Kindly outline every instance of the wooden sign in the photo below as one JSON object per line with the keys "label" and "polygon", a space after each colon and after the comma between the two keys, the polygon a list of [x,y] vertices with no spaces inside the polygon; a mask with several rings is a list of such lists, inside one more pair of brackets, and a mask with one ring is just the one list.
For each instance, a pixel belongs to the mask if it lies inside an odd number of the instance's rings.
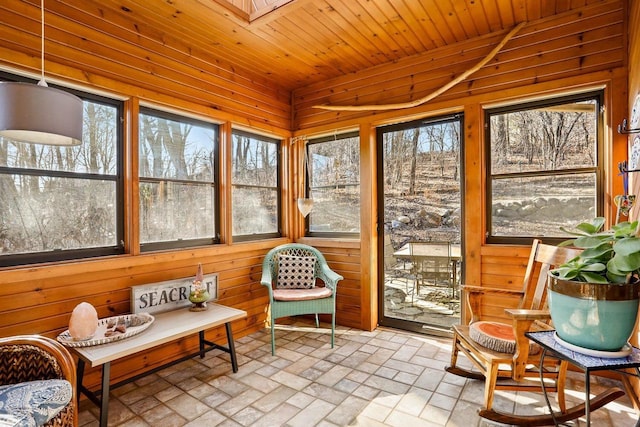
{"label": "wooden sign", "polygon": [[[155,283],[131,287],[131,312],[136,314],[139,313],[155,313],[167,311],[190,306],[192,304],[188,298],[194,278],[190,277]],[[204,275],[204,284],[211,297],[209,301],[217,300],[217,285],[218,273]]]}

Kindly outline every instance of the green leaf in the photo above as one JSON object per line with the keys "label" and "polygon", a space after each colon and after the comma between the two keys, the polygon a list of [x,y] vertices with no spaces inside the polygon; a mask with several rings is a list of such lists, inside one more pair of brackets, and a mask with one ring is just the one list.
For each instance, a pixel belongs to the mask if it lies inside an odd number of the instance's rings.
{"label": "green leaf", "polygon": [[586,282],[591,283],[605,284],[608,283],[608,278],[598,274],[586,272],[582,272],[581,275],[585,280]]}
{"label": "green leaf", "polygon": [[610,270],[614,272],[614,274],[625,273],[631,272],[640,269],[640,253],[636,252],[625,256],[617,254],[608,262],[607,267]]}
{"label": "green leaf", "polygon": [[606,271],[607,267],[607,265],[603,263],[597,263],[589,264],[585,264],[581,266],[581,271],[594,272],[602,272]]}
{"label": "green leaf", "polygon": [[605,222],[605,217],[596,217],[589,223],[585,222],[580,224],[575,228],[589,234],[593,234],[598,232],[604,226]]}
{"label": "green leaf", "polygon": [[613,253],[613,247],[608,243],[601,243],[599,245],[585,249],[581,254],[580,257],[584,262],[592,262],[595,260],[606,262],[610,259]]}
{"label": "green leaf", "polygon": [[578,272],[579,270],[575,268],[569,267],[561,267],[551,270],[558,278],[565,280],[571,280],[578,276]]}
{"label": "green leaf", "polygon": [[572,265],[576,266],[580,264],[580,255],[577,256],[571,259],[563,265]]}
{"label": "green leaf", "polygon": [[[570,246],[575,246],[574,241],[575,243],[575,239],[571,239],[562,242],[557,245],[561,247]],[[565,231],[567,230],[562,230]],[[574,233],[569,233],[572,234]]]}
{"label": "green leaf", "polygon": [[[564,232],[571,235],[578,236],[583,236],[596,234],[601,229],[604,224],[604,217],[598,217],[589,222],[584,222],[577,225],[574,229],[570,230],[566,228],[561,226],[560,229]],[[563,244],[567,242],[563,242]]]}
{"label": "green leaf", "polygon": [[626,283],[627,281],[627,277],[626,275],[622,275],[614,274],[613,272],[609,271],[607,274],[607,278],[610,283]]}
{"label": "green leaf", "polygon": [[634,236],[638,225],[638,220],[631,223],[627,222],[622,222],[612,226],[611,228],[617,238]]}
{"label": "green leaf", "polygon": [[638,227],[639,221],[618,223],[603,231],[605,221],[604,217],[598,217],[588,222],[583,222],[572,231],[562,230],[578,237],[561,243],[560,246],[573,246],[584,250],[581,254],[553,270],[561,279],[583,281],[593,283],[626,283],[634,277],[640,277],[640,231]]}
{"label": "green leaf", "polygon": [[626,256],[627,255],[640,252],[640,238],[632,237],[627,237],[629,238],[624,238],[614,243],[613,250],[618,254]]}
{"label": "green leaf", "polygon": [[583,236],[576,239],[574,243],[576,247],[585,249],[597,247],[603,243],[603,240],[609,240],[605,237],[589,236]]}

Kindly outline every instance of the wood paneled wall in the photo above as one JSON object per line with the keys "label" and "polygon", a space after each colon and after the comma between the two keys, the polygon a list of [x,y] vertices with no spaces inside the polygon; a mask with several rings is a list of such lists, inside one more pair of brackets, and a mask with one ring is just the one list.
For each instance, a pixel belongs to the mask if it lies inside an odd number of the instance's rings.
{"label": "wood paneled wall", "polygon": [[[292,98],[274,82],[251,80],[229,71],[227,67],[206,61],[206,52],[192,53],[187,45],[164,28],[128,28],[125,22],[114,30],[119,37],[106,37],[107,28],[100,28],[100,10],[93,13],[94,28],[76,24],[84,13],[71,6],[72,2],[52,2],[48,5],[47,74],[61,83],[117,95],[134,111],[139,102],[169,106],[223,123],[225,139],[233,124],[282,136],[286,140],[293,128],[298,136],[356,127],[361,130],[363,159],[361,173],[362,241],[300,240],[315,245],[327,255],[330,265],[345,277],[338,292],[338,324],[372,330],[377,322],[376,224],[377,218],[374,139],[376,126],[455,110],[465,113],[465,282],[476,285],[519,286],[529,248],[484,245],[483,108],[487,105],[580,90],[604,88],[607,99],[607,196],[621,192],[621,183],[615,179],[617,162],[626,158],[626,140],[611,129],[626,116],[627,55],[626,46],[626,0],[608,0],[576,12],[529,23],[486,67],[429,104],[407,110],[389,112],[341,113],[317,111],[312,105],[393,102],[418,98],[434,90],[483,58],[502,37],[501,33],[464,42],[423,55],[299,89]],[[229,242],[213,247],[116,257],[0,270],[0,336],[29,333],[53,336],[65,329],[73,306],[84,300],[96,305],[101,317],[129,312],[129,286],[194,275],[197,262],[202,262],[206,273],[219,272],[220,302],[247,310],[249,318],[233,323],[237,337],[263,327],[266,316],[266,294],[259,284],[262,258],[269,248],[301,237],[300,219],[294,207],[296,161],[288,157],[288,188],[285,196],[286,238],[237,244]],[[39,71],[39,10],[26,1],[9,8],[0,4],[0,68],[35,74]],[[114,382],[197,347],[195,338],[187,338],[112,366]],[[487,305],[486,310],[498,317],[502,302]],[[135,130],[126,134],[131,147],[136,147]],[[133,193],[135,177],[129,177],[126,186]],[[90,372],[90,383],[97,384],[96,372]],[[211,332],[221,338],[222,328]],[[145,48],[138,50],[125,40]]]}
{"label": "wood paneled wall", "polygon": [[[300,238],[298,242],[312,245],[317,248],[322,252],[330,266],[343,276],[344,280],[340,281],[338,285],[338,298],[336,302],[338,316],[336,321],[341,325],[358,328],[362,328],[361,316],[362,304],[361,297],[362,291],[360,253],[360,242],[356,240],[339,240],[311,238]],[[329,321],[330,317],[326,316],[322,319]]]}
{"label": "wood paneled wall", "polygon": [[[0,336],[36,333],[54,337],[67,328],[70,313],[78,303],[85,301],[94,304],[101,318],[130,312],[130,287],[135,285],[193,276],[198,262],[202,262],[205,273],[219,273],[219,303],[247,310],[248,318],[233,323],[234,331],[239,337],[263,327],[268,299],[260,283],[262,257],[275,241],[260,244],[226,246],[203,249],[132,256],[124,256],[51,265],[1,270],[0,275]],[[153,366],[180,351],[197,349],[197,342],[193,337],[177,341],[170,345],[170,353],[165,347],[144,355],[144,361],[126,362],[114,365],[115,373],[114,380],[121,376],[135,373],[145,366]],[[221,328],[213,337],[223,336]]]}
{"label": "wood paneled wall", "polygon": [[[127,255],[52,264],[0,269],[0,336],[36,333],[53,337],[66,329],[72,309],[82,301],[93,303],[101,318],[130,312],[130,286],[193,276],[198,262],[203,264],[205,273],[219,273],[219,302],[248,311],[248,318],[233,323],[234,335],[240,337],[264,327],[268,300],[265,289],[259,284],[263,256],[272,246],[292,241],[291,227],[285,223],[285,237],[266,241],[231,244],[230,211],[223,220],[223,244],[214,247],[140,254],[135,234],[137,217],[137,179],[135,173],[137,138],[136,114],[140,103],[165,107],[221,123],[222,144],[229,144],[232,124],[281,138],[288,143],[291,113],[290,94],[278,87],[276,82],[251,79],[232,72],[225,65],[206,61],[206,52],[192,52],[189,45],[159,28],[129,28],[124,21],[117,28],[107,27],[98,9],[91,18],[72,6],[72,2],[47,2],[47,13],[46,72],[48,81],[126,100],[125,106],[127,161],[135,171],[124,178],[127,203],[126,234]],[[19,74],[38,75],[40,67],[40,18],[39,3],[13,2],[0,4],[0,68]],[[197,337],[189,337],[114,364],[112,378],[115,382],[197,349]],[[289,192],[291,175],[286,172],[285,217],[292,218]],[[224,327],[208,332],[211,339],[224,338]],[[98,374],[93,369],[87,379],[89,385],[98,385]],[[232,190],[228,185],[222,189],[229,199]],[[87,26],[77,23],[88,19],[96,25]]]}
{"label": "wood paneled wall", "polygon": [[[629,37],[628,41],[629,45],[628,88],[628,112],[626,117],[630,122],[634,103],[640,103],[640,31],[638,31],[640,24],[640,1],[636,0],[630,0],[629,9]],[[629,181],[630,194],[640,194],[640,173],[631,173]],[[640,341],[640,314],[636,326],[636,332],[632,338],[632,343],[637,346]],[[640,144],[640,133],[628,136],[629,150],[634,142]],[[630,214],[630,220],[636,220],[640,219],[640,209],[637,204]],[[640,382],[635,381],[634,386],[637,396],[640,396]]]}
{"label": "wood paneled wall", "polygon": [[[233,67],[228,64],[209,60],[210,54],[193,47],[170,27],[134,26],[107,8],[94,9],[91,14],[68,2],[47,2],[45,55],[47,76],[51,79],[60,79],[66,84],[72,83],[95,90],[102,90],[125,97],[133,96],[171,107],[183,101],[197,105],[205,114],[253,126],[272,127],[289,130],[291,115],[290,94],[278,86],[277,82],[246,77],[233,71]],[[40,68],[40,16],[39,3],[14,2],[0,3],[0,65],[39,74]]]}
{"label": "wood paneled wall", "polygon": [[[432,92],[481,60],[503,38],[504,33],[474,39],[390,64],[379,66],[299,89],[293,92],[295,134],[307,136],[357,125],[367,137],[377,126],[454,112],[464,112],[464,243],[465,283],[480,286],[504,286],[512,289],[520,287],[529,251],[529,246],[485,245],[485,172],[484,109],[502,104],[515,103],[562,94],[603,89],[606,103],[605,120],[605,211],[611,218],[615,208],[611,198],[622,191],[622,182],[617,176],[617,163],[627,158],[626,139],[614,130],[626,114],[627,82],[627,2],[620,0],[609,0],[585,7],[581,10],[527,23],[490,62],[466,80],[426,104],[408,109],[392,111],[331,112],[315,108],[314,105],[352,105],[397,103],[420,98]],[[361,204],[371,207],[371,219],[363,218],[361,228],[376,234],[375,165],[375,161],[368,163],[368,183],[362,187]],[[505,319],[501,308],[508,301],[491,301],[484,307],[489,316]],[[361,241],[363,258],[376,252],[376,238]],[[367,286],[376,286],[375,271],[363,271],[363,277],[369,273]],[[370,306],[371,300],[363,297],[363,310]],[[376,310],[371,310],[371,322],[375,324]]]}
{"label": "wood paneled wall", "polygon": [[[629,28],[634,30],[629,32],[629,77],[628,116],[626,116],[628,122],[628,127],[635,126],[631,123],[634,101],[640,105],[640,31],[637,30],[640,23],[640,1],[636,0],[630,1],[629,20]],[[631,173],[629,177],[629,184],[630,194],[640,194],[640,173]],[[631,220],[640,219],[640,204],[636,203],[631,212]],[[633,134],[628,137],[629,149],[631,149],[634,142],[638,140],[640,134]],[[635,114],[640,115],[640,111]]]}
{"label": "wood paneled wall", "polygon": [[[513,90],[526,85],[553,81],[582,74],[621,67],[626,63],[626,53],[622,41],[625,36],[625,1],[609,1],[574,12],[527,23],[491,61],[467,79],[438,97],[435,102],[449,101],[458,105],[466,103],[465,98],[480,95],[493,96],[497,93]],[[483,59],[504,36],[507,32],[477,38],[433,50],[427,53],[368,69],[339,78],[294,90],[295,129],[306,129],[369,116],[372,112],[331,112],[315,108],[316,105],[351,105],[399,103],[419,99],[438,89]],[[430,110],[429,105],[417,110]]]}

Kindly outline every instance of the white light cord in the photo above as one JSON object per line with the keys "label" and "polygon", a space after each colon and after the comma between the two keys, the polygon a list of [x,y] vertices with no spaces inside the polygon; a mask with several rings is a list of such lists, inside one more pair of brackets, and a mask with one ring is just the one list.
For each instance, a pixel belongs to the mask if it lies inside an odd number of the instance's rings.
{"label": "white light cord", "polygon": [[44,9],[44,0],[41,0],[41,78],[37,85],[42,86],[48,86],[45,80],[44,75],[44,70],[45,66],[44,57],[45,33],[44,35],[45,29],[45,25],[44,18],[45,14]]}

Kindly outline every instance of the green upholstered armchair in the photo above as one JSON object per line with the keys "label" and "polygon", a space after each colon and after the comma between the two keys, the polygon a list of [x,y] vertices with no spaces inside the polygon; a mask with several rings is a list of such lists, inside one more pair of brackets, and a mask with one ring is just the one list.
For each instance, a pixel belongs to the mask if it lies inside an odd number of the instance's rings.
{"label": "green upholstered armchair", "polygon": [[331,347],[334,347],[336,299],[337,283],[344,278],[330,269],[323,255],[316,248],[303,244],[291,243],[272,248],[266,255],[263,264],[261,284],[267,287],[269,293],[272,354],[275,355],[275,336],[274,327],[276,319],[283,317],[307,314],[316,314],[316,327],[319,327],[318,314],[331,314]]}

